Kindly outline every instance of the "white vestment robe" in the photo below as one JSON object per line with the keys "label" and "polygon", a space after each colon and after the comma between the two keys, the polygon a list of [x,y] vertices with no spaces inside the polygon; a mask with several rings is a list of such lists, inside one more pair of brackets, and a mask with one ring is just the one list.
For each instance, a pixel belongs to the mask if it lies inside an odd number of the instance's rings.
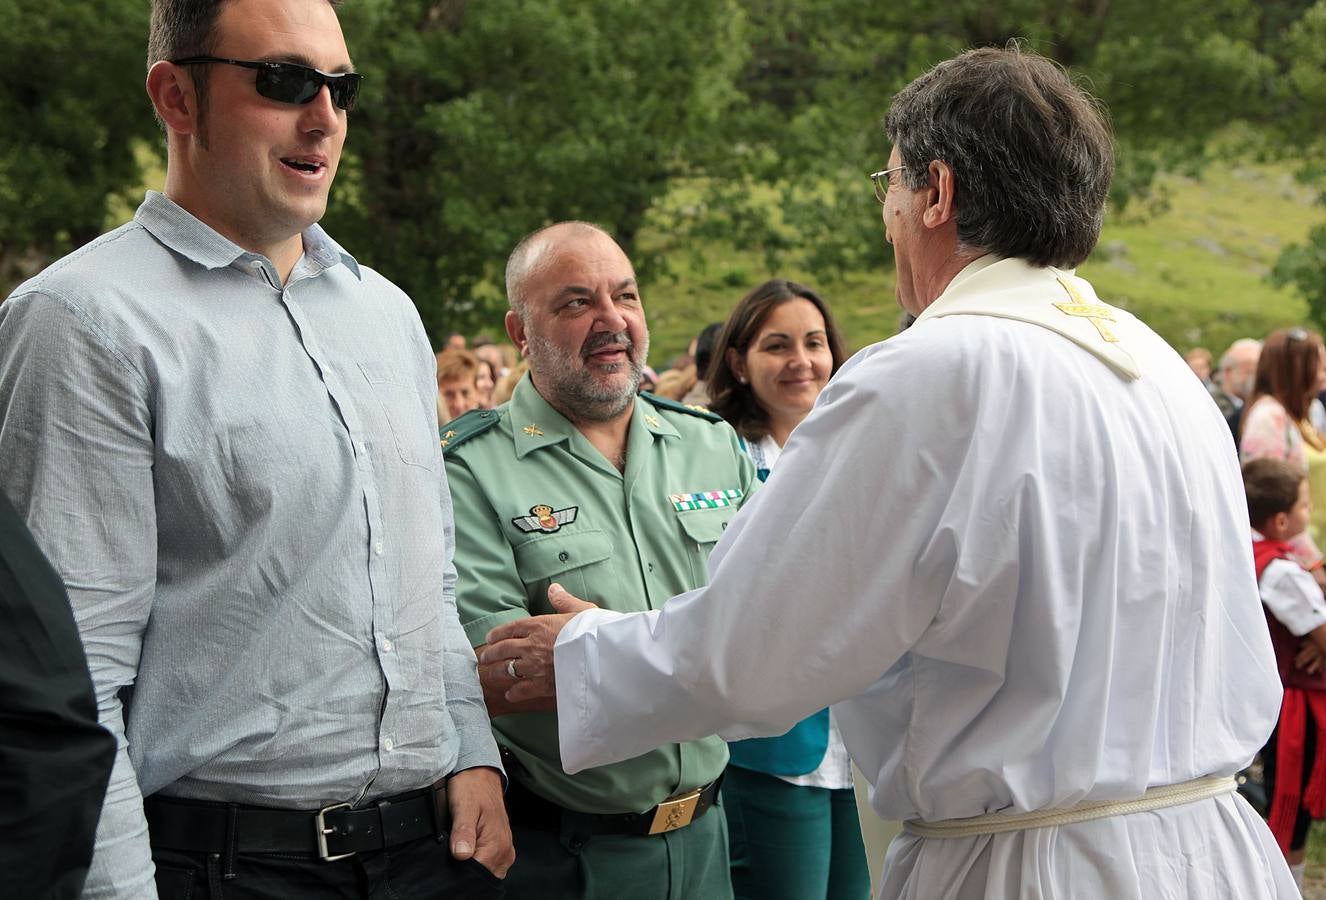
{"label": "white vestment robe", "polygon": [[[558,640],[555,653],[561,757],[568,772],[631,757],[654,747],[716,733],[730,740],[778,733],[829,703],[856,764],[872,782],[871,805],[884,819],[933,821],[1136,798],[1148,788],[1240,771],[1263,744],[1276,720],[1281,692],[1253,569],[1247,508],[1231,433],[1204,387],[1164,341],[1128,313],[1100,305],[1089,284],[1070,273],[986,256],[964,270],[909,331],[861,351],[842,367],[785,447],[777,472],[732,523],[710,559],[710,583],[654,612],[630,615],[594,610],[574,618]],[[1299,896],[1269,830],[1242,798],[1231,794],[1182,806],[1062,826],[964,838],[898,837],[888,851],[882,898],[1164,898],[1250,900]]]}

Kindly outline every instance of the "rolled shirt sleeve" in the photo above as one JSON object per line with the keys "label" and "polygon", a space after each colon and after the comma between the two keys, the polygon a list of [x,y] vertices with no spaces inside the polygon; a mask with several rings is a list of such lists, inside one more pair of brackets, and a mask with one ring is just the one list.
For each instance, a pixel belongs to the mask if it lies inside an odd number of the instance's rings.
{"label": "rolled shirt sleeve", "polygon": [[1262,601],[1271,614],[1295,636],[1302,637],[1326,623],[1326,607],[1321,590],[1312,576],[1294,561],[1279,559],[1270,561],[1263,573],[1259,584]]}

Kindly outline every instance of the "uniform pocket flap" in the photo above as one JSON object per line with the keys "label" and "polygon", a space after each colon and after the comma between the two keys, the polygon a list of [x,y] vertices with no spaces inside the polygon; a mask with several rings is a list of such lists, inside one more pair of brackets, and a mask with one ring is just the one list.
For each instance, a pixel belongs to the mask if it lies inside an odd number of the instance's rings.
{"label": "uniform pocket flap", "polygon": [[534,538],[513,548],[517,571],[522,581],[527,584],[550,578],[560,573],[602,561],[610,557],[612,550],[612,542],[604,532],[596,530],[584,530],[573,533],[562,533]]}
{"label": "uniform pocket flap", "polygon": [[718,541],[726,527],[738,510],[733,507],[722,507],[718,508],[686,510],[676,513],[686,535],[698,544],[706,544]]}

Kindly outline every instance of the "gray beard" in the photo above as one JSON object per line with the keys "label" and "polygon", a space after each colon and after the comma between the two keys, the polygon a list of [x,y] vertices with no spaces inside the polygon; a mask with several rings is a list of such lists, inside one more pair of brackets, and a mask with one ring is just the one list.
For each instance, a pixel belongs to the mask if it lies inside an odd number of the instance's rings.
{"label": "gray beard", "polygon": [[[648,349],[648,335],[639,347],[623,334],[608,335],[597,341],[591,338],[581,350],[580,365],[537,335],[528,334],[526,354],[529,360],[532,378],[544,399],[573,421],[604,422],[616,419],[629,408],[638,390]],[[585,368],[584,355],[601,345],[616,342],[625,342],[630,378],[621,389],[597,386]]]}

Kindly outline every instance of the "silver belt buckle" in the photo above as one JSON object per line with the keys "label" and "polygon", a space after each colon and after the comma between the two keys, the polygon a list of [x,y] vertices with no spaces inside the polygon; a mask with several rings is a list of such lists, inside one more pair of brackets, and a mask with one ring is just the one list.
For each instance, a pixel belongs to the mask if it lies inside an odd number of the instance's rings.
{"label": "silver belt buckle", "polygon": [[328,806],[319,810],[315,817],[315,826],[318,855],[321,860],[329,862],[344,859],[355,855],[355,851],[341,854],[329,855],[327,843],[327,835],[333,833],[334,829],[326,828],[325,817],[327,813],[343,809],[352,809],[352,803],[341,803]]}

